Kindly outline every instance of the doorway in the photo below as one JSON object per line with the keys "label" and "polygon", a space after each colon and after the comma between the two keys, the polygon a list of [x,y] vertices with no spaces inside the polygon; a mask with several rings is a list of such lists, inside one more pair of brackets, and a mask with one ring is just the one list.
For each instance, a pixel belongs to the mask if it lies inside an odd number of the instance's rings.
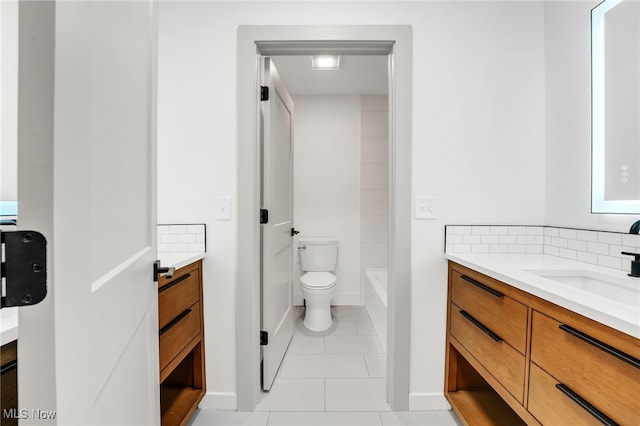
{"label": "doorway", "polygon": [[258,68],[260,56],[328,54],[388,55],[389,91],[389,252],[388,256],[389,272],[387,366],[386,390],[389,403],[393,410],[409,410],[410,278],[411,142],[411,30],[409,26],[251,26],[238,29],[238,168],[240,175],[238,181],[238,256],[244,266],[237,273],[236,325],[237,341],[237,406],[240,411],[253,411],[260,396],[259,348],[258,344],[259,328],[260,242],[259,208],[260,168],[258,100],[259,87]]}

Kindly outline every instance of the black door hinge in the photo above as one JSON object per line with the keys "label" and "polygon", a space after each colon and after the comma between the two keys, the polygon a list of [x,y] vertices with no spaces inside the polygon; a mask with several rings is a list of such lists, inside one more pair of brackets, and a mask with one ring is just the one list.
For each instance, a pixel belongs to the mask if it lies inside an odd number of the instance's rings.
{"label": "black door hinge", "polygon": [[292,237],[300,233],[299,232],[299,231],[294,228],[291,228],[290,234]]}
{"label": "black door hinge", "polygon": [[262,331],[261,329],[260,334],[260,345],[263,346],[268,345],[268,332],[266,331]]}
{"label": "black door hinge", "polygon": [[0,233],[0,243],[3,247],[5,261],[0,264],[0,276],[5,279],[5,292],[0,299],[0,307],[25,306],[37,304],[45,298],[47,293],[47,243],[45,237],[37,231],[9,231]]}
{"label": "black door hinge", "polygon": [[260,100],[263,101],[268,101],[269,99],[269,87],[267,86],[260,86]]}
{"label": "black door hinge", "polygon": [[267,209],[260,209],[260,224],[264,224],[268,223],[269,217],[269,213]]}

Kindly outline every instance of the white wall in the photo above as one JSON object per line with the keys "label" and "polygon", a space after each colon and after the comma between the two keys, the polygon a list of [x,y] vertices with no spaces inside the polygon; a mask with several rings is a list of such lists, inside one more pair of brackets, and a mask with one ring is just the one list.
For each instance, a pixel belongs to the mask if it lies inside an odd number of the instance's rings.
{"label": "white wall", "polygon": [[546,224],[554,226],[626,232],[634,221],[638,219],[638,215],[591,214],[590,190],[591,186],[591,127],[590,22],[590,10],[601,1],[555,2],[545,2],[546,125]]}
{"label": "white wall", "polygon": [[[294,226],[301,232],[298,237],[337,237],[339,241],[336,293],[332,301],[332,305],[361,305],[360,287],[360,96],[301,96],[293,96],[295,106],[294,139]],[[296,279],[294,287],[294,304],[302,304],[302,295]],[[299,256],[296,256],[296,277],[300,276]]]}
{"label": "white wall", "polygon": [[1,1],[0,7],[0,100],[0,201],[17,201],[17,108],[18,66],[18,1]]}
{"label": "white wall", "polygon": [[413,26],[413,195],[437,195],[439,216],[436,221],[413,221],[412,257],[411,408],[416,409],[441,406],[444,378],[444,356],[446,301],[446,262],[444,258],[444,224],[544,224],[545,159],[544,126],[544,7],[537,2],[391,2],[160,2],[159,151],[159,222],[207,222],[209,252],[204,266],[208,396],[203,407],[235,408],[236,375],[235,354],[235,269],[242,267],[242,259],[236,259],[236,211],[231,222],[214,221],[215,196],[236,196],[236,31],[238,25],[377,24],[407,24]]}

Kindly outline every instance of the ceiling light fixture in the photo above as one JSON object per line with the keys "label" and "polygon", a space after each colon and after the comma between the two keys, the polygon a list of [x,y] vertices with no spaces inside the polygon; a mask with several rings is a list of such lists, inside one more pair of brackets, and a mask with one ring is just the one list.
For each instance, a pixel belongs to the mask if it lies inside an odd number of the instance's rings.
{"label": "ceiling light fixture", "polygon": [[340,55],[320,55],[318,56],[312,56],[312,70],[339,70],[340,62]]}

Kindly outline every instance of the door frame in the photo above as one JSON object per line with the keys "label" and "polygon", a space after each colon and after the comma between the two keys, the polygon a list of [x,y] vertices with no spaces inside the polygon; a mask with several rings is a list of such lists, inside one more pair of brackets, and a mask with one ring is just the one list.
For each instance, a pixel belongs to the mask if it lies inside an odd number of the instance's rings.
{"label": "door frame", "polygon": [[259,345],[260,307],[260,228],[259,220],[261,165],[259,111],[259,57],[271,55],[350,54],[374,54],[389,55],[389,249],[387,369],[386,381],[387,399],[394,411],[407,411],[409,407],[409,388],[411,313],[411,190],[412,44],[412,33],[410,25],[312,26],[239,26],[238,31],[237,58],[237,167],[238,172],[237,187],[238,201],[236,295],[236,382],[237,410],[242,411],[253,411],[260,399],[260,349]]}

